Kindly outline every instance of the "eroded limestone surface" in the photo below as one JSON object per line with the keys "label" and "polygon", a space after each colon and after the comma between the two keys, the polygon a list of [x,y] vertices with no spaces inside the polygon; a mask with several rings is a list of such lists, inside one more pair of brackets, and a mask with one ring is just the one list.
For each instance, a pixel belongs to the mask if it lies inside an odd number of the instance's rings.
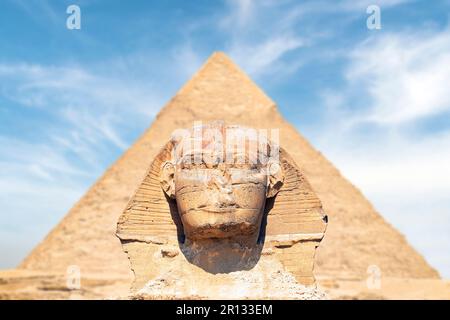
{"label": "eroded limestone surface", "polygon": [[194,299],[218,299],[222,300],[231,299],[288,299],[305,300],[326,299],[327,295],[315,286],[305,286],[299,283],[291,273],[286,271],[279,261],[273,257],[264,257],[256,266],[250,270],[236,271],[226,274],[221,274],[213,275],[207,272],[202,272],[196,269],[193,273],[191,268],[179,269],[171,269],[163,271],[160,275],[146,283],[143,287],[129,297],[133,299],[181,299],[185,298]]}
{"label": "eroded limestone surface", "polygon": [[[235,281],[239,277],[263,279],[257,285],[262,294],[254,293],[252,297],[267,297],[276,293],[263,288],[273,288],[279,280],[275,275],[280,274],[290,279],[290,285],[298,285],[297,290],[300,295],[305,285],[314,285],[313,268],[315,251],[324,235],[327,223],[321,204],[299,169],[285,151],[268,139],[255,141],[255,135],[248,134],[250,129],[237,126],[226,126],[218,121],[200,128],[201,133],[197,138],[173,136],[154,160],[144,180],[119,220],[117,234],[130,260],[135,276],[134,291],[138,292],[145,287],[149,290],[173,282],[167,288],[179,290],[178,296],[216,297],[221,292],[231,298],[243,297],[236,285],[252,288],[251,283]],[[226,130],[240,130],[242,147],[226,134]],[[209,129],[222,134],[223,139],[207,133]],[[264,147],[254,149],[250,145]],[[234,146],[230,152],[228,145]],[[220,290],[221,286],[230,290]],[[194,134],[195,128],[190,133]]]}

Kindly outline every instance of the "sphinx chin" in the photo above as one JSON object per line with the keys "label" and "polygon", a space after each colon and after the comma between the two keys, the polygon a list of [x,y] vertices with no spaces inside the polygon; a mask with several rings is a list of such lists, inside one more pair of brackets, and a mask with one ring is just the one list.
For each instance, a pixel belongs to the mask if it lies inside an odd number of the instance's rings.
{"label": "sphinx chin", "polygon": [[259,209],[226,208],[209,209],[204,209],[192,210],[186,213],[182,214],[182,218],[184,230],[186,237],[193,240],[215,238],[230,238],[255,235],[259,233],[261,222],[261,215]]}

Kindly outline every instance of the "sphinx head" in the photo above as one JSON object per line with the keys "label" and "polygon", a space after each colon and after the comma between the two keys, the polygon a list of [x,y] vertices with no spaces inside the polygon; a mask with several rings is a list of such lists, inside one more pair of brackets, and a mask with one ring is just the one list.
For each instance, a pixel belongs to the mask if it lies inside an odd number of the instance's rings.
{"label": "sphinx head", "polygon": [[172,141],[173,145],[171,161],[163,162],[161,170],[161,186],[168,197],[175,198],[183,226],[185,236],[192,240],[214,238],[227,238],[258,237],[265,205],[267,198],[275,196],[283,184],[283,173],[278,161],[279,148],[255,130],[236,126],[225,126],[219,122],[204,126],[195,127],[191,130],[185,130],[174,135]]}

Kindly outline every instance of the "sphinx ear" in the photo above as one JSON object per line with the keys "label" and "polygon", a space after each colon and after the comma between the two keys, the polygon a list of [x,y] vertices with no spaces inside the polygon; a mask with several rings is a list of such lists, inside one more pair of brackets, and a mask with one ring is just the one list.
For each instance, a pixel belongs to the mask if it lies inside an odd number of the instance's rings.
{"label": "sphinx ear", "polygon": [[175,184],[174,180],[175,168],[172,162],[168,161],[167,161],[162,164],[161,168],[160,183],[163,190],[167,195],[167,196],[171,198],[175,198]]}
{"label": "sphinx ear", "polygon": [[267,166],[268,174],[268,186],[267,190],[266,195],[268,198],[273,197],[278,193],[282,186],[284,181],[284,175],[281,167],[279,163],[270,161]]}

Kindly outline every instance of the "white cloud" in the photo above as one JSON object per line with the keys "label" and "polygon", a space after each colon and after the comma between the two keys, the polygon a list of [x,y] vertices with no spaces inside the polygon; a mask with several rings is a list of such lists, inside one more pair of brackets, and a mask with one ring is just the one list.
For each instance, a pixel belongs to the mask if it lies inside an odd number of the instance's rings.
{"label": "white cloud", "polygon": [[365,10],[368,6],[373,5],[377,5],[382,9],[380,10],[386,9],[407,3],[415,1],[416,0],[361,0],[357,1],[351,0],[342,0],[337,2],[336,6],[341,10],[346,11],[358,11]]}
{"label": "white cloud", "polygon": [[438,114],[443,111],[450,110],[450,91],[446,84],[450,83],[450,29],[436,33],[425,32],[418,34],[392,34],[370,39],[361,46],[352,52],[351,57],[354,61],[347,73],[347,77],[350,82],[360,85],[364,83],[372,103],[369,110],[358,120],[376,122],[384,124],[399,124]]}
{"label": "white cloud", "polygon": [[80,107],[84,107],[96,104],[96,108],[105,111],[121,108],[125,105],[131,105],[131,112],[144,112],[144,109],[148,109],[147,101],[153,98],[143,84],[137,81],[130,81],[125,73],[119,77],[111,77],[111,73],[95,74],[84,67],[76,66],[48,66],[33,64],[4,64],[0,65],[0,78],[8,79],[8,82],[4,82],[1,87],[3,95],[22,104],[34,107],[47,107],[51,105],[55,108],[61,108],[71,104]]}
{"label": "white cloud", "polygon": [[[257,78],[264,75],[272,75],[276,74],[281,77],[294,72],[304,64],[305,57],[298,54],[300,48],[313,45],[325,37],[329,37],[332,33],[325,27],[339,14],[348,14],[352,17],[366,17],[365,9],[374,1],[354,1],[344,0],[331,2],[317,0],[298,3],[294,1],[280,1],[266,0],[262,1],[242,0],[231,0],[227,2],[229,11],[219,21],[218,26],[229,34],[230,42],[226,49],[234,60],[248,73],[253,77]],[[383,0],[374,2],[384,9],[388,9],[410,1],[408,0]],[[320,17],[327,16],[329,21],[313,27],[305,23],[306,18],[316,15]],[[295,54],[290,59],[286,59],[287,54]],[[349,22],[342,18],[340,24]]]}
{"label": "white cloud", "polygon": [[99,170],[89,170],[75,163],[66,157],[64,151],[48,143],[31,143],[12,138],[0,137],[0,205],[2,209],[0,213],[1,226],[0,231],[1,244],[0,249],[2,256],[0,260],[0,268],[11,267],[15,266],[50,229],[82,194],[87,187],[90,181],[94,181]]}
{"label": "white cloud", "polygon": [[230,13],[224,17],[220,22],[222,26],[227,28],[233,26],[244,27],[253,20],[255,7],[255,2],[252,0],[228,0],[228,4],[232,9]]}
{"label": "white cloud", "polygon": [[[137,53],[124,57],[120,56],[93,64],[77,65],[64,63],[59,65],[24,63],[8,63],[0,61],[0,91],[1,111],[7,116],[6,120],[20,127],[10,133],[3,131],[0,135],[0,206],[0,219],[5,222],[0,227],[0,239],[23,236],[32,233],[34,237],[24,239],[22,247],[30,248],[54,226],[74,203],[117,156],[132,143],[138,133],[148,127],[152,119],[168,99],[201,61],[190,51],[174,50],[171,56],[153,56],[149,52]],[[19,256],[23,257],[27,252],[22,252],[10,259],[0,259],[0,268],[11,267],[11,262]],[[28,132],[29,127],[36,130],[35,134]],[[9,251],[20,249],[10,246]]]}
{"label": "white cloud", "polygon": [[27,172],[34,173],[38,176],[48,178],[54,175],[69,175],[88,176],[91,174],[86,171],[73,165],[71,160],[66,157],[60,148],[55,148],[50,143],[46,144],[42,144],[22,141],[17,138],[0,137],[0,163],[2,163],[2,174],[8,175],[17,169],[19,174],[22,169],[22,175]]}
{"label": "white cloud", "polygon": [[[370,192],[387,195],[391,194],[394,199],[397,194],[408,194],[415,201],[419,201],[421,196],[446,195],[450,187],[450,148],[450,131],[443,134],[424,137],[410,137],[406,134],[392,133],[378,134],[379,138],[374,141],[357,135],[353,131],[349,131],[343,138],[331,140],[332,144],[327,144],[326,140],[331,139],[331,131],[326,134],[326,139],[320,140],[320,145],[326,145],[327,153],[334,161],[339,169],[345,173],[359,187]],[[347,139],[354,134],[354,140]]]}
{"label": "white cloud", "polygon": [[53,136],[58,142],[62,142],[67,146],[74,146],[74,150],[91,150],[93,155],[100,144],[110,143],[123,150],[128,144],[119,132],[132,121],[137,122],[142,126],[141,116],[153,116],[157,111],[161,103],[157,92],[153,92],[147,88],[148,82],[131,79],[125,74],[119,76],[108,72],[101,74],[92,72],[78,66],[47,66],[31,64],[0,64],[0,79],[4,80],[0,86],[0,94],[5,98],[20,105],[29,107],[55,116],[59,122],[45,130],[55,129],[49,136]]}
{"label": "white cloud", "polygon": [[228,11],[219,22],[218,26],[228,33],[230,40],[227,46],[226,50],[236,63],[242,67],[245,71],[253,77],[257,78],[263,75],[278,73],[278,75],[295,72],[301,66],[301,62],[297,61],[290,63],[283,61],[287,54],[294,52],[307,44],[308,40],[297,32],[296,33],[295,26],[301,15],[301,11],[294,10],[290,11],[280,10],[280,3],[275,1],[228,1]]}
{"label": "white cloud", "polygon": [[200,57],[198,53],[194,49],[190,42],[187,42],[173,50],[172,54],[174,58],[174,64],[177,68],[177,74],[173,76],[183,79],[188,79],[193,76],[200,67],[204,62]]}
{"label": "white cloud", "polygon": [[[288,35],[283,35],[278,37],[274,36],[255,44],[250,45],[236,44],[230,49],[230,56],[250,74],[256,76],[261,74],[270,73],[275,70],[280,71],[280,59],[288,52],[300,48],[305,42],[296,36]],[[298,66],[294,64],[284,70],[294,72]]]}
{"label": "white cloud", "polygon": [[[1,192],[0,203],[2,210],[0,214],[1,223],[0,234],[0,251],[1,255],[0,268],[10,268],[16,266],[37,243],[42,240],[52,227],[56,225],[63,216],[80,197],[89,185],[89,181],[84,174],[81,180],[77,174],[59,172],[57,176],[53,169],[49,169],[45,165],[33,163],[33,159],[43,155],[29,152],[29,161],[19,162],[15,164],[0,162],[0,188]],[[54,180],[56,176],[63,178]]]}
{"label": "white cloud", "polygon": [[[2,208],[0,218],[3,222],[0,228],[0,237],[24,236],[33,233],[33,237],[26,237],[21,243],[21,248],[31,248],[67,211],[113,159],[130,144],[128,133],[134,134],[148,126],[152,116],[158,111],[162,103],[159,95],[162,91],[148,89],[151,77],[145,81],[123,71],[123,66],[116,65],[119,70],[110,70],[108,65],[94,68],[75,66],[56,66],[21,63],[13,64],[0,63],[0,96],[3,106],[8,106],[8,110],[20,109],[8,113],[8,120],[24,128],[23,132],[3,133],[0,137],[0,204]],[[36,130],[35,134],[27,132],[28,126],[23,125],[22,117]],[[0,267],[11,266],[12,259],[0,259]],[[35,118],[27,113],[40,114]],[[24,251],[20,253],[22,259],[26,252]],[[10,250],[18,250],[10,246]],[[17,118],[11,118],[15,113]],[[14,255],[15,259],[20,255]]]}
{"label": "white cloud", "polygon": [[331,129],[318,139],[317,145],[342,173],[366,195],[384,217],[405,235],[415,248],[425,256],[431,265],[438,268],[442,276],[450,278],[450,260],[446,257],[450,249],[450,199],[449,195],[450,185],[450,131],[443,134],[419,138],[410,137],[405,133],[380,133],[375,141],[367,140],[356,132],[349,131],[343,136],[333,136],[332,131],[340,129],[335,128]]}
{"label": "white cloud", "polygon": [[447,87],[450,82],[450,34],[447,28],[443,31],[426,30],[415,34],[406,31],[379,35],[366,41],[349,53],[349,65],[345,75],[345,87],[338,92],[327,90],[323,92],[323,106],[328,113],[313,139],[315,143],[346,177],[359,187],[381,212],[385,218],[407,236],[409,241],[446,277],[450,277],[450,260],[443,257],[450,251],[449,229],[450,225],[450,147],[450,127],[430,131],[418,128],[417,122],[450,111],[450,92]]}

